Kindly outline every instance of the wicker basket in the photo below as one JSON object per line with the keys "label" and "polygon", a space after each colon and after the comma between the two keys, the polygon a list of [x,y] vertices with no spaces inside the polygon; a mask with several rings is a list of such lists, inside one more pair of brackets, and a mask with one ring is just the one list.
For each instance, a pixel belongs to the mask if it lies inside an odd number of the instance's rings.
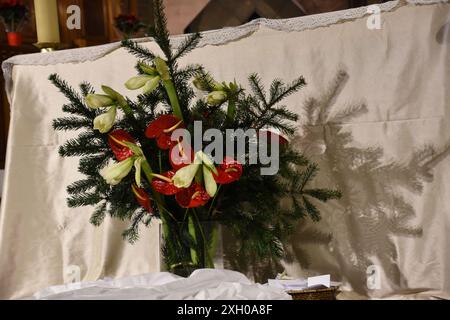
{"label": "wicker basket", "polygon": [[298,291],[288,291],[287,293],[292,296],[293,300],[336,300],[336,298],[340,291],[339,292],[339,287],[330,287],[332,288],[314,289],[310,289]]}

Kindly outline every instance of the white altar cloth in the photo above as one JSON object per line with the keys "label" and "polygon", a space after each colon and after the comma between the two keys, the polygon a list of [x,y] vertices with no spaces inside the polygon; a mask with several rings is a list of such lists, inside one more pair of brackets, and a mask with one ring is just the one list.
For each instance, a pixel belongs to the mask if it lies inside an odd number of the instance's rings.
{"label": "white altar cloth", "polygon": [[168,273],[161,273],[147,274],[119,279],[106,279],[94,282],[75,283],[47,288],[35,293],[31,299],[42,300],[291,300],[290,296],[281,289],[253,283],[241,273],[224,270],[203,269],[195,271],[189,278],[184,278]]}

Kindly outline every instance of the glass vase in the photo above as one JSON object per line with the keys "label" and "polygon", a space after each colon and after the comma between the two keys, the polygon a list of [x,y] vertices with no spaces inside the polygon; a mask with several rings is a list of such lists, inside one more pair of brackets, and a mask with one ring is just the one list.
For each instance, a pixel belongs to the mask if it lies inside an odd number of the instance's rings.
{"label": "glass vase", "polygon": [[183,277],[189,277],[196,269],[223,268],[223,256],[222,227],[219,221],[198,221],[190,217],[183,222],[163,222],[160,228],[160,232],[162,247],[161,251],[162,259],[162,264],[161,269]]}

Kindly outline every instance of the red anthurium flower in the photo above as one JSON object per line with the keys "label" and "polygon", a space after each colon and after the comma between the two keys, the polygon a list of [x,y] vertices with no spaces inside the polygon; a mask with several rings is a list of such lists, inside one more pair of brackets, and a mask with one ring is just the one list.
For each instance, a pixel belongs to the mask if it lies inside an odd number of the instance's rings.
{"label": "red anthurium flower", "polygon": [[154,121],[150,123],[146,130],[146,136],[151,139],[157,139],[157,143],[159,148],[163,150],[168,150],[175,142],[171,141],[171,136],[173,131],[180,128],[184,128],[182,120],[173,115],[163,115]]}
{"label": "red anthurium flower", "polygon": [[176,199],[179,205],[184,208],[194,208],[203,206],[212,198],[208,194],[203,186],[197,183],[193,183],[189,188],[182,189],[176,196]]}
{"label": "red anthurium flower", "polygon": [[269,143],[274,140],[277,141],[278,138],[279,145],[284,146],[282,145],[286,145],[290,142],[287,139],[280,135],[271,131],[266,130],[262,130],[260,131],[259,132],[259,137],[266,137],[268,142]]}
{"label": "red anthurium flower", "polygon": [[176,187],[173,183],[172,178],[175,174],[175,172],[174,171],[170,171],[159,175],[154,174],[154,179],[152,182],[152,186],[157,192],[167,196],[174,195],[181,191],[181,189]]}
{"label": "red anthurium flower", "polygon": [[139,204],[150,213],[153,213],[153,209],[151,205],[151,201],[148,195],[143,188],[138,188],[134,183],[132,186],[132,190]]}
{"label": "red anthurium flower", "polygon": [[110,146],[118,161],[123,161],[129,158],[134,155],[132,151],[127,147],[119,143],[122,142],[130,142],[135,144],[136,142],[135,140],[130,134],[123,130],[116,130],[109,134],[108,138],[108,142]]}
{"label": "red anthurium flower", "polygon": [[222,164],[217,168],[218,175],[213,174],[215,179],[218,184],[228,184],[236,181],[240,179],[242,175],[243,171],[243,166],[231,157],[225,157]]}
{"label": "red anthurium flower", "polygon": [[190,145],[182,141],[180,141],[177,143],[172,145],[170,148],[169,160],[172,167],[176,171],[192,163],[192,162],[194,158],[194,153]]}

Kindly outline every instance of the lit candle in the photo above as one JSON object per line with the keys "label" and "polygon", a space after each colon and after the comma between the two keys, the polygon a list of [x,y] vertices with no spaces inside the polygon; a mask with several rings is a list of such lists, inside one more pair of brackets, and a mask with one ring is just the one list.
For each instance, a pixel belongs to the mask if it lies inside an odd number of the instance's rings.
{"label": "lit candle", "polygon": [[37,33],[38,39],[38,43],[59,43],[60,41],[59,25],[58,18],[57,0],[34,0]]}

